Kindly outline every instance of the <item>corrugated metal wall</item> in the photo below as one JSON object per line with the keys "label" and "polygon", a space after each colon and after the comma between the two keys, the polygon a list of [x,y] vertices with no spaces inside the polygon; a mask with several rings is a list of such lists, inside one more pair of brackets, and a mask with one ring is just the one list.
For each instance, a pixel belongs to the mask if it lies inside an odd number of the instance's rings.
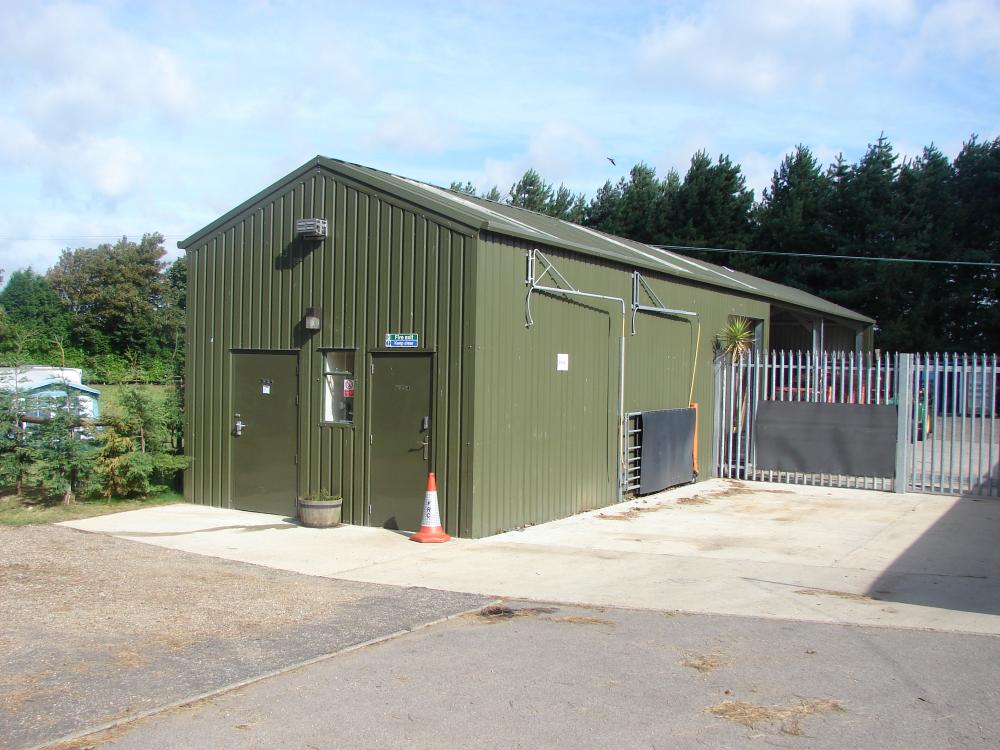
{"label": "corrugated metal wall", "polygon": [[[622,328],[621,307],[615,302],[532,294],[533,328],[525,327],[526,252],[535,245],[487,233],[482,236],[478,265],[476,348],[476,414],[473,534],[479,536],[528,523],[537,523],[617,501],[617,455],[618,341]],[[697,323],[639,313],[635,337],[626,322],[625,411],[687,406]],[[699,432],[702,477],[710,474],[712,435],[713,339],[731,314],[768,319],[768,303],[678,283],[646,273],[644,277],[666,306],[699,311],[702,328],[694,399],[701,404]],[[623,298],[631,315],[632,270],[539,246],[576,289]],[[569,372],[556,371],[558,353],[569,354]]]}
{"label": "corrugated metal wall", "polygon": [[[381,349],[385,332],[418,333],[422,350],[435,352],[434,456],[444,524],[450,533],[476,537],[613,503],[618,495],[617,415],[618,343],[623,321],[618,303],[532,294],[535,327],[525,328],[525,257],[529,243],[471,229],[370,188],[327,166],[299,171],[189,250],[187,449],[193,460],[184,480],[187,500],[230,508],[231,351],[240,349],[299,351],[299,494],[325,488],[345,497],[345,521],[364,524],[367,514],[368,355]],[[697,321],[638,314],[635,337],[625,321],[626,412],[687,406],[691,379],[691,360],[699,339],[694,400],[700,404],[699,449],[702,477],[709,476],[713,426],[713,341],[731,314],[768,321],[768,302],[645,272],[643,276],[666,306],[699,311]],[[322,352],[331,349],[355,350],[355,426],[322,424]],[[539,247],[580,290],[622,297],[631,313],[632,269],[543,246]],[[295,218],[327,218],[332,236],[322,243],[303,243],[294,237]],[[300,324],[309,306],[323,307],[322,331],[309,335]],[[569,371],[557,372],[555,360],[560,353],[569,355]]]}
{"label": "corrugated metal wall", "polygon": [[[187,446],[193,462],[184,479],[187,501],[230,507],[231,351],[235,349],[300,350],[299,493],[304,494],[322,488],[344,494],[345,522],[364,523],[366,462],[368,352],[381,350],[385,332],[418,332],[422,350],[435,352],[434,464],[439,477],[442,516],[449,532],[469,535],[469,521],[458,508],[464,482],[462,431],[471,428],[471,413],[463,409],[463,394],[471,388],[474,309],[470,298],[474,281],[475,237],[468,230],[369,189],[319,167],[265,197],[230,223],[189,249],[188,368]],[[355,426],[322,424],[322,352],[326,349],[356,350]],[[323,243],[304,243],[294,237],[294,220],[306,217],[327,218],[331,236]],[[322,330],[310,335],[300,326],[305,309],[309,306],[323,307]]]}

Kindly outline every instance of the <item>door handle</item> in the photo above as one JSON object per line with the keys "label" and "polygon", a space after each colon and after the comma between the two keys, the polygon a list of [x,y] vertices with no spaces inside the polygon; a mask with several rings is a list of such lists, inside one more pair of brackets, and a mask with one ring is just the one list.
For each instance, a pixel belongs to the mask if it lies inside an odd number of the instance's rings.
{"label": "door handle", "polygon": [[235,420],[233,424],[233,432],[234,436],[238,437],[242,435],[244,428],[248,425],[242,421],[241,416],[238,412],[235,416]]}
{"label": "door handle", "polygon": [[423,453],[423,458],[425,461],[429,459],[429,437],[425,436],[422,443]]}

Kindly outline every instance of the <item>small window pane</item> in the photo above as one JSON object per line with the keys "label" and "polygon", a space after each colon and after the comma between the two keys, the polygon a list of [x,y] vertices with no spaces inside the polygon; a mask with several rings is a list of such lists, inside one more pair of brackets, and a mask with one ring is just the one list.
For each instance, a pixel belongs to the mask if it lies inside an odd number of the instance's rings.
{"label": "small window pane", "polygon": [[355,381],[354,376],[354,352],[327,352],[324,359],[324,422],[353,423]]}

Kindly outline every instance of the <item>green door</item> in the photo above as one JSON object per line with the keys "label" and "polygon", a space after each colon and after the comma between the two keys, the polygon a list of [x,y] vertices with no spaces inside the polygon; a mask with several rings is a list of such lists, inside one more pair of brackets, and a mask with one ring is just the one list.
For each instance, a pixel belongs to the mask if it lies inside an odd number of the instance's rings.
{"label": "green door", "polygon": [[232,441],[233,506],[237,509],[294,516],[297,484],[296,460],[297,444],[297,354],[282,353],[233,353],[233,413],[230,428]]}
{"label": "green door", "polygon": [[370,450],[370,504],[369,525],[415,531],[420,526],[431,453],[431,356],[375,354],[373,358],[373,370],[371,378],[372,412]]}

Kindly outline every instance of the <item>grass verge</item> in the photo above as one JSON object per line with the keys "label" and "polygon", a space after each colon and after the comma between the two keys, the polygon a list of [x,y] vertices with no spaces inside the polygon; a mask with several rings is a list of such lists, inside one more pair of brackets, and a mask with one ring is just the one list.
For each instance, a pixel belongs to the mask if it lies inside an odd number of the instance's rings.
{"label": "grass verge", "polygon": [[145,499],[124,499],[118,498],[87,500],[80,500],[70,506],[62,505],[58,499],[44,501],[12,495],[0,495],[0,526],[21,526],[25,525],[53,523],[172,503],[183,502],[182,494],[172,491],[155,494]]}
{"label": "grass verge", "polygon": [[[91,386],[101,391],[100,403],[101,415],[105,417],[122,417],[122,410],[120,404],[120,395],[123,388],[135,386],[125,386],[117,384],[100,384]],[[161,403],[170,397],[174,387],[170,385],[140,385],[138,387]]]}

